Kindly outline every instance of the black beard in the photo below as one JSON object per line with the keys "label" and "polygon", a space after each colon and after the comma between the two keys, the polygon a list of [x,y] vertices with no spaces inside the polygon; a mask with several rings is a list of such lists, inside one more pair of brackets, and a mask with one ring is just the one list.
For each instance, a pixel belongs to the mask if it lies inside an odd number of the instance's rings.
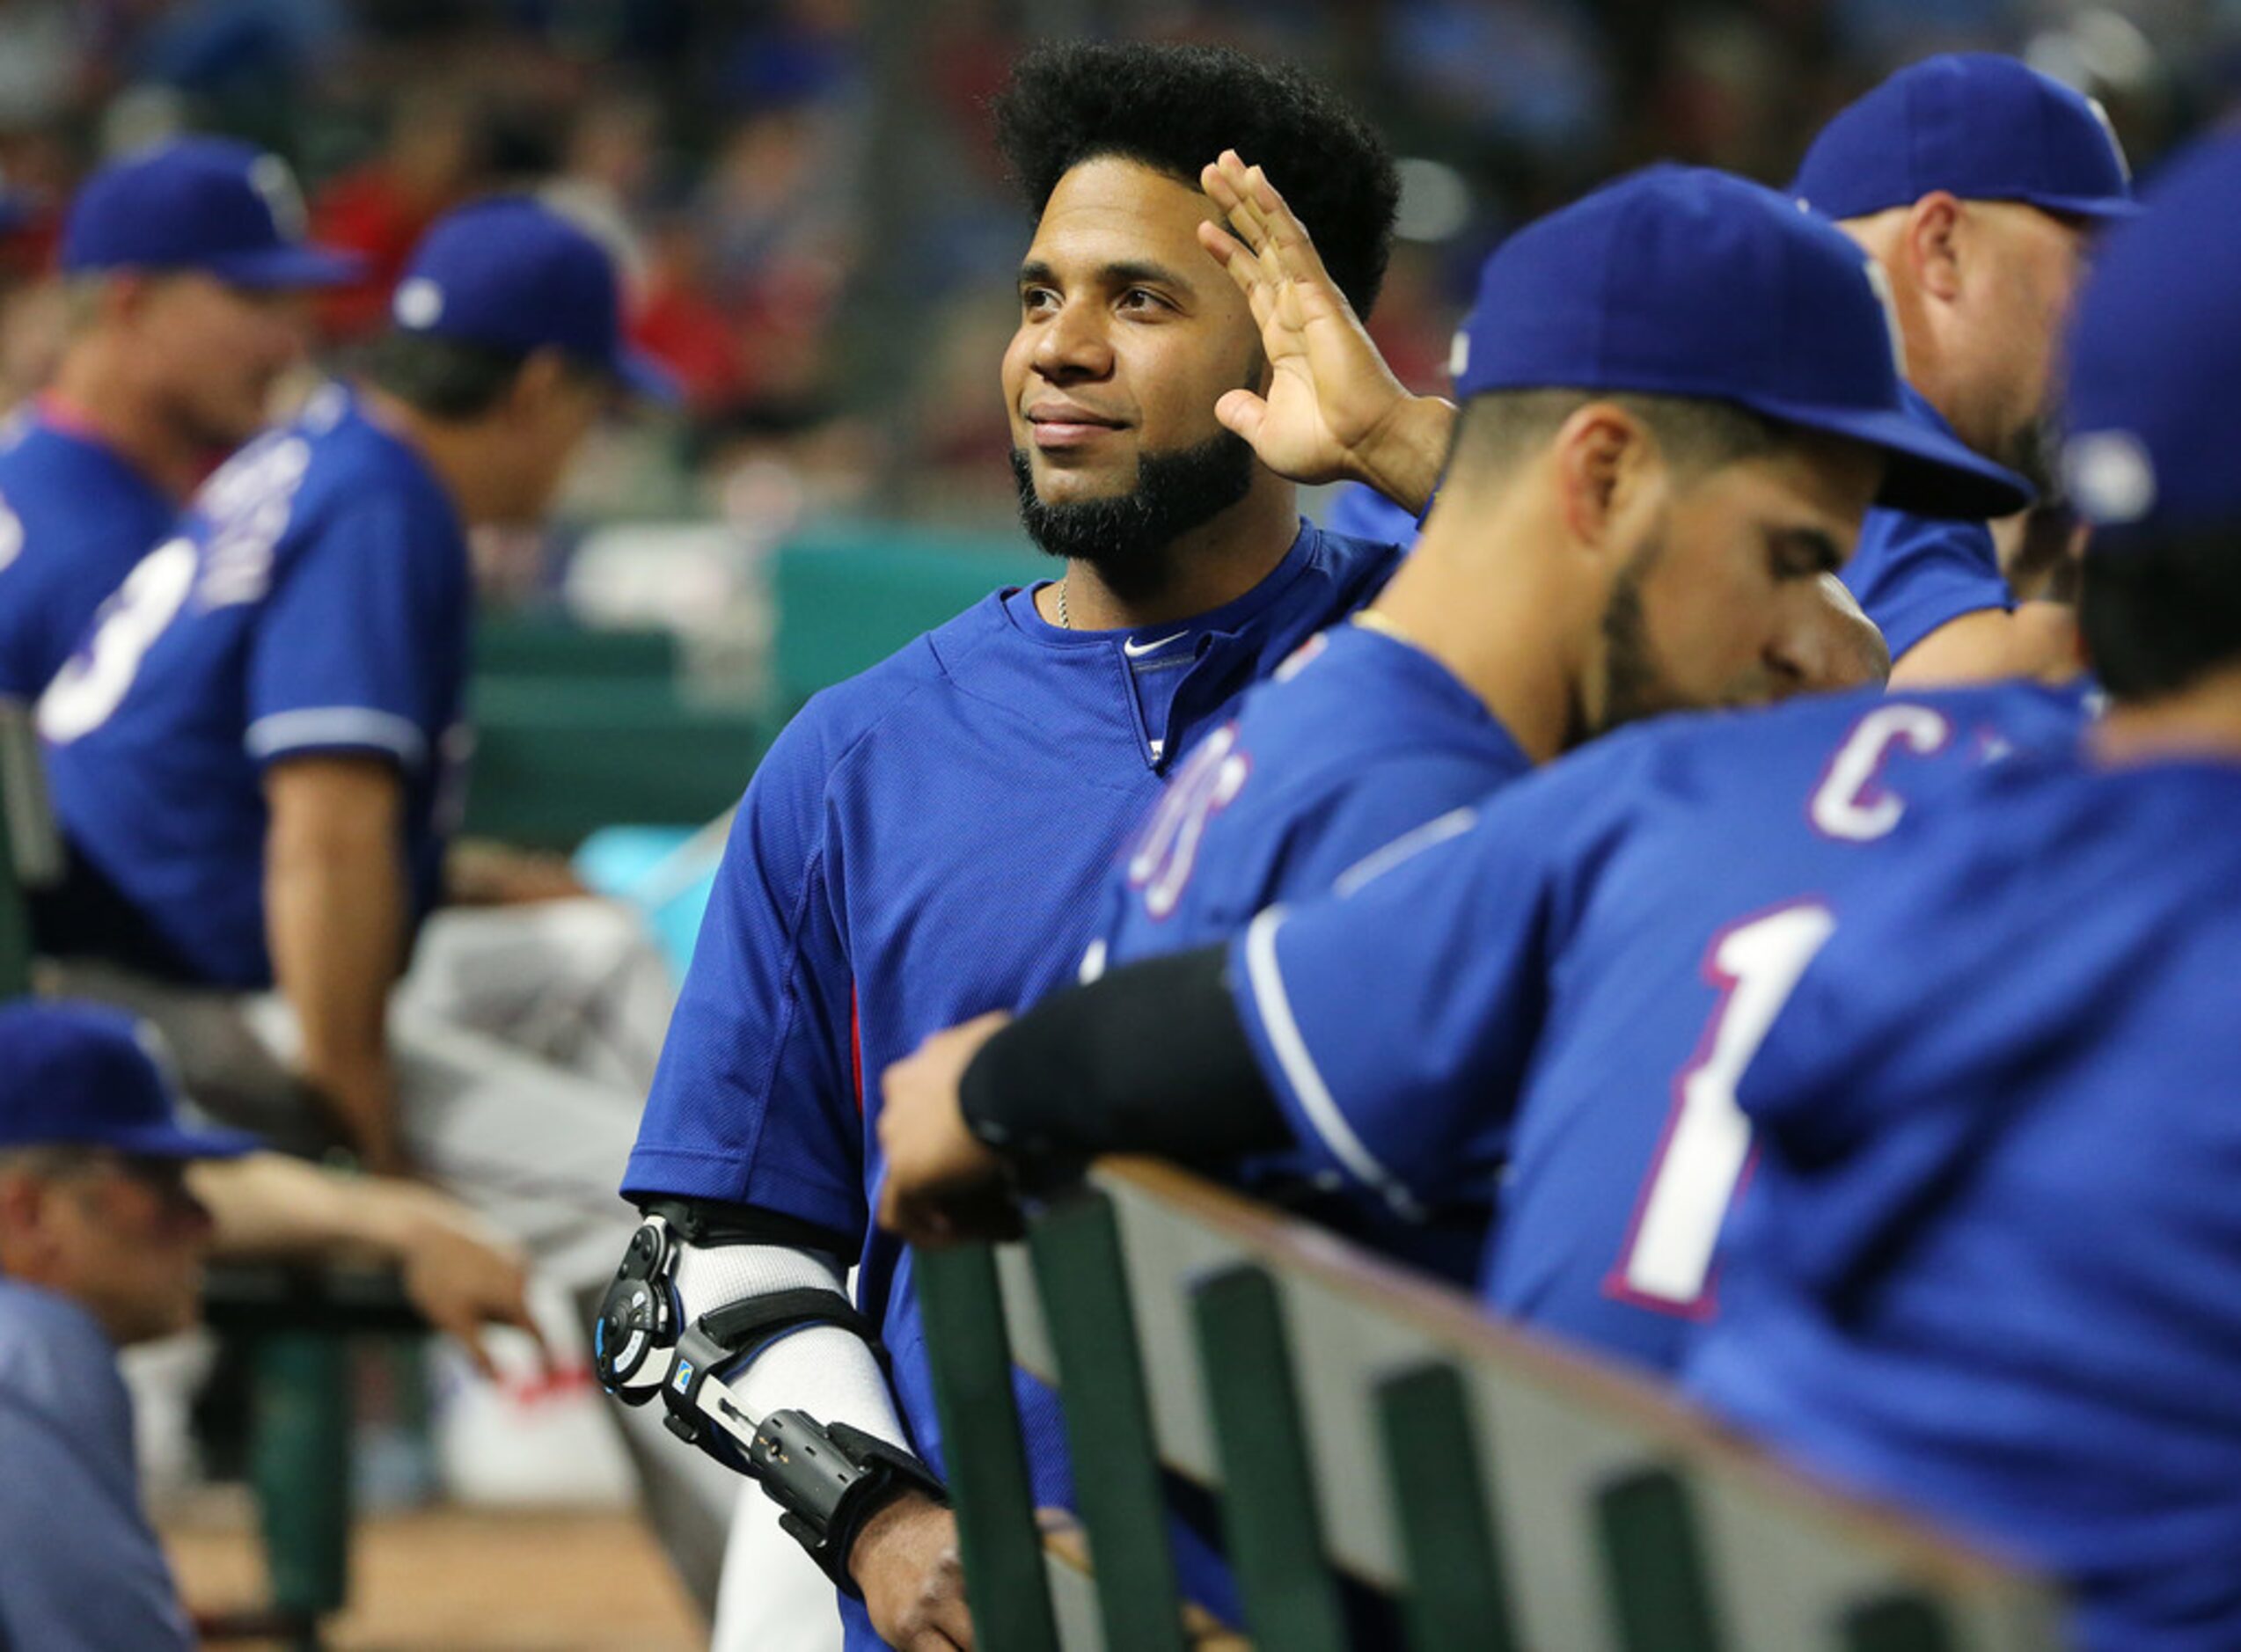
{"label": "black beard", "polygon": [[1140,455],[1136,485],[1130,492],[1114,497],[1054,506],[1043,501],[1036,491],[1029,454],[1016,447],[1010,452],[1022,523],[1034,544],[1048,554],[1088,564],[1108,588],[1124,597],[1155,588],[1165,576],[1164,552],[1174,540],[1245,499],[1254,481],[1257,461],[1249,443],[1226,430],[1208,441],[1177,451]]}
{"label": "black beard", "polygon": [[1605,696],[1600,720],[1593,727],[1586,727],[1585,718],[1577,715],[1568,744],[1572,746],[1622,726],[1684,707],[1688,702],[1662,675],[1650,643],[1641,588],[1644,576],[1664,550],[1662,538],[1647,543],[1617,574],[1600,623],[1607,650]]}

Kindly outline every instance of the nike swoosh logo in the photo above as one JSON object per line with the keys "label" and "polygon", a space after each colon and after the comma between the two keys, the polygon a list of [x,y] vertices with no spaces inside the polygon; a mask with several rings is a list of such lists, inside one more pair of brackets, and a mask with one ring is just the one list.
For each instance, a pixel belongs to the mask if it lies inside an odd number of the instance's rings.
{"label": "nike swoosh logo", "polygon": [[1123,646],[1124,654],[1131,658],[1139,657],[1155,651],[1180,639],[1188,632],[1177,632],[1153,641],[1139,644],[1132,640],[1124,640]]}

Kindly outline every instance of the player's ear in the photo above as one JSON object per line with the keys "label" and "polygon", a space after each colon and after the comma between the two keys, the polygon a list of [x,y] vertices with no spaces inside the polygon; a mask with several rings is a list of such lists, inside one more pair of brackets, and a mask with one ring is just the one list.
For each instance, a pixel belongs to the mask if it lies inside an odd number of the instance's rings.
{"label": "player's ear", "polygon": [[1965,205],[1947,192],[1935,191],[1919,199],[1908,212],[1900,247],[1912,286],[1929,298],[1949,303],[1959,297],[1962,283],[1962,253],[1966,237],[1967,216]]}
{"label": "player's ear", "polygon": [[40,1246],[45,1231],[47,1188],[40,1179],[25,1169],[0,1166],[0,1275],[22,1270],[30,1264],[33,1249]]}
{"label": "player's ear", "polygon": [[575,381],[578,374],[565,355],[556,348],[544,347],[532,351],[524,361],[506,397],[508,414],[534,418],[553,406]]}
{"label": "player's ear", "polygon": [[153,280],[148,274],[128,270],[98,274],[89,278],[92,285],[81,302],[81,314],[105,325],[113,326],[135,320],[146,307],[153,288]]}
{"label": "player's ear", "polygon": [[1609,401],[1592,401],[1571,413],[1555,439],[1555,471],[1561,518],[1574,541],[1598,549],[1610,541],[1619,518],[1628,512],[1651,480],[1649,472],[1659,462],[1655,441],[1645,426],[1625,408]]}

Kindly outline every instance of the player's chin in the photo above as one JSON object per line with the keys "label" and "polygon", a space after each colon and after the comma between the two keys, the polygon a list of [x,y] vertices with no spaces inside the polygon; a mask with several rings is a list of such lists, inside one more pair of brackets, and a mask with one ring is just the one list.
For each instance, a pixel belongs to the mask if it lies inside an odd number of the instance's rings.
{"label": "player's chin", "polygon": [[1039,455],[1031,462],[1031,473],[1036,501],[1046,506],[1058,507],[1092,503],[1120,498],[1134,491],[1138,471],[1132,451],[1118,459],[1106,455],[1093,460],[1070,453],[1062,458],[1048,458]]}
{"label": "player's chin", "polygon": [[272,397],[267,388],[260,388],[239,397],[227,398],[223,404],[206,408],[202,420],[204,444],[211,448],[228,450],[238,447],[262,432],[274,417]]}

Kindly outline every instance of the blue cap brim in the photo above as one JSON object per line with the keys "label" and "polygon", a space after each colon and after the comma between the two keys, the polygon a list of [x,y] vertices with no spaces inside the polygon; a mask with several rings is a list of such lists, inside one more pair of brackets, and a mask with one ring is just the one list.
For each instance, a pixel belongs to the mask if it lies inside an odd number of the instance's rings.
{"label": "blue cap brim", "polygon": [[242,1132],[216,1127],[193,1129],[176,1124],[161,1124],[129,1129],[104,1136],[100,1144],[135,1156],[168,1159],[234,1159],[265,1149],[267,1144],[256,1137]]}
{"label": "blue cap brim", "polygon": [[1878,411],[1829,407],[1766,398],[1738,398],[1757,413],[1792,425],[1854,440],[1883,451],[1888,465],[1876,504],[1923,516],[1977,521],[2003,517],[2029,507],[2037,498],[2036,491],[2023,479],[1900,410]]}
{"label": "blue cap brim", "polygon": [[2099,222],[2115,223],[2136,218],[2143,210],[2142,203],[2127,196],[2099,196],[2087,197],[2051,194],[2036,194],[2025,198],[2027,203],[2042,210]]}
{"label": "blue cap brim", "polygon": [[310,245],[291,245],[211,256],[197,265],[234,286],[256,289],[314,289],[350,284],[364,277],[368,266],[359,255]]}
{"label": "blue cap brim", "polygon": [[643,352],[629,348],[619,349],[611,367],[619,381],[633,394],[664,407],[675,407],[684,400],[681,384],[670,369]]}

